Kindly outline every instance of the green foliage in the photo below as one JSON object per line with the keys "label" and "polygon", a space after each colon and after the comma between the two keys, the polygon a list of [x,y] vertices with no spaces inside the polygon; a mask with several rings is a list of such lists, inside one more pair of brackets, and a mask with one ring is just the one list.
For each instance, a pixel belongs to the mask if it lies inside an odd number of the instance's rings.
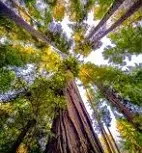
{"label": "green foliage", "polygon": [[88,56],[90,53],[92,49],[92,43],[90,43],[89,41],[85,43],[76,43],[75,50],[74,48],[75,53],[80,54],[84,56]]}
{"label": "green foliage", "polygon": [[142,98],[141,94],[142,84],[140,80],[139,79],[139,75],[141,74],[141,70],[138,70],[138,72],[133,74],[133,72],[132,72],[128,74],[116,68],[111,67],[101,66],[100,67],[90,63],[85,63],[87,64],[82,65],[79,76],[80,76],[81,80],[86,84],[87,83],[95,83],[102,84],[106,86],[110,86],[114,88],[116,91],[122,95],[122,97],[125,97],[131,100],[134,104],[141,105]]}
{"label": "green foliage", "polygon": [[122,137],[123,138],[124,138],[123,144],[124,142],[124,149],[130,152],[131,153],[135,153],[133,152],[139,153],[141,152],[142,146],[142,134],[138,132],[134,129],[132,125],[131,125],[125,120],[119,119],[121,120],[117,120],[117,127]]}
{"label": "green foliage", "polygon": [[109,46],[104,50],[103,54],[105,58],[105,59],[109,59],[109,63],[110,62],[117,64],[122,64],[125,58],[128,57],[129,60],[131,60],[131,55],[138,55],[142,53],[142,43],[141,45],[142,39],[142,28],[138,26],[136,27],[128,26],[130,27],[125,27],[119,31],[111,34],[110,37],[111,40],[114,46],[114,47]]}
{"label": "green foliage", "polygon": [[75,77],[77,77],[79,72],[79,63],[76,58],[75,58],[71,56],[70,56],[65,60],[63,62],[63,67],[64,71],[71,71]]}
{"label": "green foliage", "polygon": [[15,74],[11,71],[3,68],[0,68],[0,93],[6,92],[7,91],[11,88],[12,82],[15,78]]}
{"label": "green foliage", "polygon": [[114,0],[106,0],[108,1],[104,0],[96,0],[96,5],[94,7],[94,18],[97,19],[101,19],[105,14],[109,8],[111,4],[112,4]]}
{"label": "green foliage", "polygon": [[16,24],[7,18],[0,15],[0,36],[4,36],[10,39],[11,40],[19,40],[29,42],[34,41],[36,40],[33,40],[30,34],[21,27],[16,25]]}
{"label": "green foliage", "polygon": [[25,48],[20,45],[13,46],[11,45],[0,45],[0,59],[1,59],[0,63],[0,67],[6,66],[10,65],[8,66],[23,66],[25,64],[32,62],[34,60],[35,60],[36,57],[34,57],[35,50],[29,47]]}
{"label": "green foliage", "polygon": [[55,45],[58,49],[64,53],[68,54],[70,48],[70,44],[69,43],[66,39],[67,38],[64,38],[61,34],[57,33],[55,34],[54,32],[54,34],[48,31],[46,31],[47,38],[48,37],[49,37],[51,41],[55,43]]}

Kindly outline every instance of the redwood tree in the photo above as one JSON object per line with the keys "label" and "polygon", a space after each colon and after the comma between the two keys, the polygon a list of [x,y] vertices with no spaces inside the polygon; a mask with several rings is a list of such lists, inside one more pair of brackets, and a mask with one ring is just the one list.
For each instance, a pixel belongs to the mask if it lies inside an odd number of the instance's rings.
{"label": "redwood tree", "polygon": [[67,110],[63,111],[60,110],[59,116],[53,120],[52,131],[55,135],[55,137],[51,138],[48,143],[46,147],[46,153],[59,153],[57,152],[64,153],[103,153],[103,150],[101,145],[92,127],[90,118],[89,117],[83,103],[80,95],[75,82],[74,81],[70,81],[64,91],[64,95],[66,96],[67,102]]}

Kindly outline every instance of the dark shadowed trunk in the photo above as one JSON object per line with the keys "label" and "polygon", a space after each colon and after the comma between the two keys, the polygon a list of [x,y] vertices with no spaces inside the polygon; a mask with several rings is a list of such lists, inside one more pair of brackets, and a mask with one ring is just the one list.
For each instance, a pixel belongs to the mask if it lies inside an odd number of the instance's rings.
{"label": "dark shadowed trunk", "polygon": [[108,131],[113,143],[114,143],[115,146],[118,153],[121,153],[117,144],[110,130],[108,126],[106,126]]}
{"label": "dark shadowed trunk", "polygon": [[139,9],[142,5],[142,0],[139,0],[133,4],[126,12],[123,16],[122,14],[122,17],[121,17],[108,29],[104,32],[102,32],[104,33],[95,39],[94,40],[94,41],[98,41],[109,33],[117,27],[119,26],[128,18]]}
{"label": "dark shadowed trunk", "polygon": [[67,100],[67,110],[65,111],[60,111],[59,116],[53,120],[52,131],[55,135],[55,137],[52,137],[49,141],[46,147],[45,153],[103,153],[103,150],[101,145],[96,134],[95,134],[93,129],[92,126],[91,121],[86,111],[80,95],[75,82],[71,81],[68,85],[64,92],[65,95]]}
{"label": "dark shadowed trunk", "polygon": [[23,128],[16,141],[13,145],[11,150],[10,153],[16,153],[16,151],[19,147],[22,142],[23,142],[24,138],[31,128],[34,127],[35,123],[36,125],[36,121],[34,118],[33,120],[29,120],[26,126]]}
{"label": "dark shadowed trunk", "polygon": [[32,35],[36,37],[36,38],[41,40],[46,43],[49,43],[49,39],[45,36],[39,32],[34,29],[31,25],[26,22],[20,17],[12,10],[5,5],[5,4],[0,1],[0,15],[8,17],[9,19],[15,22],[18,26],[22,27]]}
{"label": "dark shadowed trunk", "polygon": [[105,23],[113,14],[120,6],[124,1],[125,0],[114,0],[113,4],[112,4],[107,12],[103,17],[99,23],[95,28],[93,28],[89,34],[86,39],[89,39],[102,27]]}

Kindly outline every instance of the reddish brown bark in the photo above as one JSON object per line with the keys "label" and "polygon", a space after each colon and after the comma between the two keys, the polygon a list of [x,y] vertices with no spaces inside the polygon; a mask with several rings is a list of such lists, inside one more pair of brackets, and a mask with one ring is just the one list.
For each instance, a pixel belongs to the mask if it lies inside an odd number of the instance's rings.
{"label": "reddish brown bark", "polygon": [[86,39],[89,39],[102,27],[105,23],[113,14],[120,6],[124,1],[125,0],[115,0],[113,4],[112,4],[107,12],[96,27],[92,29],[90,33],[89,34]]}
{"label": "reddish brown bark", "polygon": [[52,127],[52,131],[55,135],[55,137],[52,137],[49,141],[46,148],[46,153],[103,153],[103,150],[98,138],[94,132],[91,123],[90,119],[83,105],[83,103],[76,85],[74,81],[71,81],[68,85],[64,92],[65,95],[67,100],[67,110],[65,111],[60,111],[59,116],[55,119],[54,119]]}
{"label": "reddish brown bark", "polygon": [[105,135],[109,145],[112,152],[112,153],[116,153],[116,151],[111,140],[110,139],[110,138],[106,131],[104,127],[103,126],[104,135]]}

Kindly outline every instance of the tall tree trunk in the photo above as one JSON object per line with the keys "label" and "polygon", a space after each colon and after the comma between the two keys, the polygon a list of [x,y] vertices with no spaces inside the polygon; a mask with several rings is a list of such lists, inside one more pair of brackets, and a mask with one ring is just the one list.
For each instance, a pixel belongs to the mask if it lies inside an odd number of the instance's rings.
{"label": "tall tree trunk", "polygon": [[131,112],[130,111],[128,108],[126,108],[122,102],[122,100],[123,98],[119,96],[117,96],[115,92],[113,90],[103,86],[104,85],[99,85],[97,84],[98,89],[99,89],[108,101],[112,103],[112,105],[114,105],[118,110],[119,111],[123,114],[128,121],[140,132],[142,132],[142,131],[137,123],[134,122],[134,118],[135,114]]}
{"label": "tall tree trunk", "polygon": [[101,134],[103,138],[107,149],[109,153],[113,153],[110,147],[108,140],[102,127],[100,125],[100,128]]}
{"label": "tall tree trunk", "polygon": [[105,36],[110,32],[115,29],[115,28],[119,26],[128,18],[139,9],[142,5],[142,0],[137,0],[137,2],[136,2],[128,9],[124,15],[122,15],[122,17],[117,20],[114,24],[101,35],[95,39],[94,40],[94,41],[98,41]]}
{"label": "tall tree trunk", "polygon": [[37,38],[37,39],[42,41],[46,43],[47,45],[51,45],[61,56],[62,54],[62,57],[66,57],[66,55],[61,52],[61,51],[56,48],[56,47],[47,36],[42,33],[41,33],[33,28],[31,25],[26,22],[13,11],[9,8],[2,2],[0,0],[0,15],[4,16],[8,18],[14,22],[19,26],[23,28],[33,36]]}
{"label": "tall tree trunk", "polygon": [[31,128],[34,127],[35,123],[36,125],[36,121],[34,118],[33,120],[29,120],[27,124],[23,129],[18,137],[16,141],[13,145],[10,151],[10,153],[16,153],[16,151],[19,147],[22,142],[23,142],[24,138]]}
{"label": "tall tree trunk", "polygon": [[55,137],[50,138],[48,143],[46,147],[45,153],[103,153],[103,150],[101,145],[97,136],[94,132],[88,113],[87,113],[80,95],[75,82],[71,81],[68,85],[64,92],[65,97],[66,95],[67,103],[67,109],[64,111],[60,111],[59,116],[53,120],[52,131],[55,135]]}
{"label": "tall tree trunk", "polygon": [[91,107],[93,110],[93,112],[98,123],[102,137],[103,137],[106,147],[109,153],[113,153],[113,149],[112,151],[109,140],[106,135],[105,130],[101,121],[100,120],[99,114],[98,113],[98,109],[97,111],[96,107],[93,106],[93,100],[89,92],[85,86],[85,88],[87,96],[88,99],[91,105]]}
{"label": "tall tree trunk", "polygon": [[125,0],[114,0],[113,4],[111,5],[109,9],[103,17],[99,23],[95,28],[93,28],[89,34],[86,39],[89,39],[102,27],[105,23],[113,14],[120,6],[124,1]]}
{"label": "tall tree trunk", "polygon": [[115,146],[118,153],[121,153],[115,140],[108,126],[106,126],[108,131],[113,143],[114,143]]}
{"label": "tall tree trunk", "polygon": [[112,153],[116,153],[116,151],[107,133],[104,127],[102,127],[104,132],[104,136],[105,135],[111,149]]}
{"label": "tall tree trunk", "polygon": [[97,86],[97,87],[108,101],[112,103],[112,105],[116,107],[125,117],[139,132],[142,132],[141,128],[138,123],[136,123],[134,122],[134,118],[135,114],[131,112],[130,111],[127,107],[126,108],[122,102],[123,98],[119,96],[117,96],[117,95],[113,90],[108,87],[103,86],[103,85],[98,83],[94,81],[92,77],[87,73],[84,71],[83,73],[91,80],[93,84]]}

